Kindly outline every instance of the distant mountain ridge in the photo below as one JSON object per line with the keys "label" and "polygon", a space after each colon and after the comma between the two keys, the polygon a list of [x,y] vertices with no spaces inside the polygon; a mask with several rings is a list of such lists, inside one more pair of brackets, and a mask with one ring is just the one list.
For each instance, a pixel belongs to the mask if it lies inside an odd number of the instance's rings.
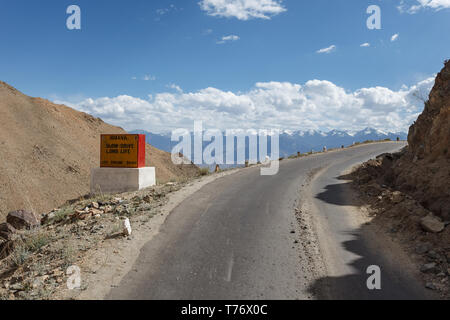
{"label": "distant mountain ridge", "polygon": [[[280,156],[284,157],[295,154],[298,152],[304,153],[312,151],[317,151],[322,150],[324,146],[329,149],[334,148],[338,148],[343,145],[348,146],[358,142],[363,142],[369,140],[381,140],[388,139],[395,140],[398,138],[401,140],[407,140],[407,132],[385,132],[371,128],[367,128],[353,133],[348,131],[334,130],[327,132],[317,130],[297,131],[283,130],[280,134]],[[170,152],[177,142],[171,142],[171,134],[159,134],[153,133],[143,130],[135,130],[131,133],[140,134],[145,134],[148,142],[157,148],[165,151]]]}

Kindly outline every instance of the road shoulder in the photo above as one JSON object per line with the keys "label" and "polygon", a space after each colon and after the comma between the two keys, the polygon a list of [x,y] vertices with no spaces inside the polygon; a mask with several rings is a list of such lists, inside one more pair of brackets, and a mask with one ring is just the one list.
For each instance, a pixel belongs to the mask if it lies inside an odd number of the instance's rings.
{"label": "road shoulder", "polygon": [[367,167],[374,161],[355,167],[348,175],[348,179],[352,179],[351,189],[354,197],[360,204],[360,209],[368,218],[367,229],[387,251],[392,261],[402,268],[406,269],[429,294],[430,298],[437,299],[449,299],[450,289],[450,267],[449,226],[441,232],[427,232],[421,224],[422,219],[430,215],[429,211],[424,208],[417,200],[410,196],[385,185],[380,185],[375,179],[365,183]]}
{"label": "road shoulder", "polygon": [[80,289],[71,290],[64,288],[58,295],[57,299],[96,300],[102,300],[107,296],[112,288],[117,287],[123,278],[132,270],[134,265],[140,254],[141,248],[155,237],[173,209],[177,207],[180,203],[206,185],[220,178],[236,173],[240,169],[234,169],[211,175],[189,182],[186,186],[168,195],[167,202],[159,209],[159,214],[150,219],[139,224],[133,224],[132,237],[118,239],[106,240],[99,245],[92,254],[85,258],[78,266],[81,270],[82,285]]}
{"label": "road shoulder", "polygon": [[[400,244],[392,238],[392,233],[373,222],[374,217],[351,185],[349,180],[332,178],[338,176],[345,177],[345,173],[335,169],[343,166],[339,164],[333,164],[313,175],[311,182],[303,191],[303,204],[302,215],[308,217],[314,231],[316,243],[308,249],[314,253],[316,267],[321,265],[320,272],[316,272],[316,279],[309,290],[319,299],[398,299],[435,298],[434,294],[426,290],[420,282],[418,272],[410,253]],[[381,266],[383,288],[378,292],[370,292],[366,286],[366,269],[371,265],[377,265]]]}

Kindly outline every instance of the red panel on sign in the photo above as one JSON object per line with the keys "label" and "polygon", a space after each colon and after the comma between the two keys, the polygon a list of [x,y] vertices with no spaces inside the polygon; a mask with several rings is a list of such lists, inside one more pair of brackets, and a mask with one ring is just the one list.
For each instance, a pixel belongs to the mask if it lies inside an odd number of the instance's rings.
{"label": "red panel on sign", "polygon": [[142,134],[139,134],[139,138],[138,157],[138,168],[140,168],[145,167],[146,153],[146,136]]}

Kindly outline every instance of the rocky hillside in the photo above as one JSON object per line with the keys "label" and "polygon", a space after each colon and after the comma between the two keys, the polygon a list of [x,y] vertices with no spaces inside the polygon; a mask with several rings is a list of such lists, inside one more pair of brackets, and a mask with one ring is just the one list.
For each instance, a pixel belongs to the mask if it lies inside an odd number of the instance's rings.
{"label": "rocky hillside", "polygon": [[445,220],[450,220],[450,99],[450,61],[446,61],[443,69],[437,76],[435,84],[425,105],[424,111],[410,128],[408,137],[409,149],[394,163],[392,168],[385,177],[389,183],[394,185],[400,190],[410,195],[417,200],[426,208]]}
{"label": "rocky hillside", "polygon": [[385,154],[365,163],[349,176],[362,199],[362,203],[367,205],[372,218],[371,223],[380,234],[386,233],[392,240],[401,244],[416,263],[416,267],[423,279],[426,288],[438,292],[443,299],[450,299],[450,151],[450,67],[450,62],[446,61],[443,69],[438,75],[423,112],[409,130],[408,141],[410,145],[397,154]]}
{"label": "rocky hillside", "polygon": [[[89,183],[90,169],[99,165],[99,135],[103,133],[126,133],[123,129],[105,123],[100,119],[77,111],[63,105],[57,105],[43,99],[28,97],[4,82],[0,82],[0,221],[10,210],[25,209],[41,213],[59,206],[68,200],[80,197],[89,192]],[[194,166],[177,167],[171,163],[170,154],[147,145],[147,165],[157,167],[157,180],[163,182],[191,177],[198,174],[198,168]]]}
{"label": "rocky hillside", "polygon": [[425,160],[428,162],[433,162],[439,159],[450,159],[450,153],[448,149],[450,145],[450,61],[446,61],[445,65],[441,72],[437,75],[434,87],[430,93],[429,99],[425,104],[425,109],[416,122],[410,128],[408,139],[410,150],[410,154],[414,156],[414,161],[421,160]]}

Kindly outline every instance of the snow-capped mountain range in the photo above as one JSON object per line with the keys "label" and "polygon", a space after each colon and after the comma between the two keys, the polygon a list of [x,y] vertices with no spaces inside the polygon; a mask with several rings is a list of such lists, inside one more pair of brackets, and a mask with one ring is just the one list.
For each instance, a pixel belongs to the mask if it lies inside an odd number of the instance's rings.
{"label": "snow-capped mountain range", "polygon": [[[366,128],[360,131],[355,132],[336,130],[327,132],[316,130],[299,131],[283,130],[280,134],[280,156],[284,157],[295,154],[298,152],[304,153],[312,151],[318,151],[323,149],[323,147],[327,147],[328,149],[341,147],[342,145],[347,146],[351,145],[357,142],[363,142],[369,140],[382,140],[386,139],[397,140],[395,139],[407,140],[407,133],[401,132],[385,132],[371,128]],[[177,142],[171,142],[171,133],[163,134],[157,134],[142,130],[135,130],[130,133],[139,134],[145,134],[147,142],[155,147],[165,151],[170,152]]]}

